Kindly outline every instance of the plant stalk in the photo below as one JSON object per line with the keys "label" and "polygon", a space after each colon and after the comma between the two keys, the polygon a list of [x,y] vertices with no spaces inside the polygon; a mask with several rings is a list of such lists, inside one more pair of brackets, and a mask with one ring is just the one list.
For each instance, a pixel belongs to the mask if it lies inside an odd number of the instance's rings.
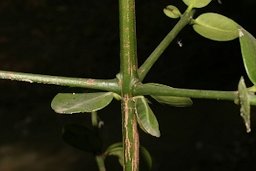
{"label": "plant stalk", "polygon": [[96,160],[99,170],[100,171],[106,171],[106,169],[104,161],[104,157],[100,155],[98,155],[96,156]]}
{"label": "plant stalk", "polygon": [[191,20],[195,11],[192,9],[188,8],[181,17],[179,21],[177,23],[173,28],[166,36],[156,48],[150,55],[146,60],[140,67],[138,71],[139,77],[141,82],[143,80],[151,68],[154,64],[159,58],[165,50],[174,39],[185,26],[190,23]]}
{"label": "plant stalk", "polygon": [[122,132],[123,136],[124,158],[124,171],[139,171],[139,137],[137,127],[137,122],[135,112],[135,104],[133,100],[133,87],[134,83],[138,80],[137,71],[137,50],[135,18],[135,0],[119,0],[119,11],[120,19],[119,17],[120,25],[120,74],[121,76],[119,82],[121,86],[122,106]]}
{"label": "plant stalk", "polygon": [[[134,87],[134,96],[148,95],[163,96],[168,96],[187,97],[192,98],[207,99],[224,100],[233,101],[235,102],[238,98],[238,91],[228,91],[208,90],[204,90],[188,89],[176,88],[159,86],[154,84],[139,84]],[[250,97],[250,104],[252,105],[256,105],[256,96],[252,95]]]}
{"label": "plant stalk", "polygon": [[[210,90],[206,90],[188,89],[176,88],[165,86],[159,86],[156,84],[139,84],[135,86],[134,91],[134,96],[150,95],[159,96],[168,96],[185,97],[203,99],[207,99],[222,100],[233,101],[235,104],[238,99],[239,99],[238,95],[238,91],[226,91]],[[250,104],[255,106],[256,104],[256,96],[251,94],[249,98]]]}
{"label": "plant stalk", "polygon": [[[106,171],[105,162],[104,163],[105,157],[104,155],[96,155],[95,157],[99,171]],[[92,126],[96,129],[99,129],[98,126],[99,125],[97,112],[92,112],[91,115]]]}
{"label": "plant stalk", "polygon": [[1,71],[0,69],[0,79],[7,79],[11,80],[22,81],[32,83],[37,83],[50,84],[62,86],[85,88],[96,89],[101,90],[114,92],[119,94],[120,93],[120,89],[115,79],[108,80],[94,79],[88,78],[90,79],[83,78],[79,78],[55,76],[36,74],[18,72],[6,71]]}

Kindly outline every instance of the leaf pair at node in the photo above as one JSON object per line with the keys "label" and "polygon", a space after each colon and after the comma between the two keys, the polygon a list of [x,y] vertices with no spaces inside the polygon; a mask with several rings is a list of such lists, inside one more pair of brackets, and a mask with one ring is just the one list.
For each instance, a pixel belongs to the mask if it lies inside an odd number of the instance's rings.
{"label": "leaf pair at node", "polygon": [[[124,153],[123,144],[120,142],[116,143],[115,143],[109,146],[106,150],[104,154],[104,156],[113,156],[117,157],[119,162],[121,166],[124,166],[124,158],[123,151]],[[151,170],[152,166],[152,158],[149,152],[145,147],[141,146],[140,147],[140,158],[144,159],[145,162],[147,166],[148,170]]]}
{"label": "leaf pair at node", "polygon": [[[211,1],[212,0],[183,0],[183,2],[187,5],[189,9],[196,8],[202,8],[208,5]],[[168,5],[165,9],[164,7],[163,13],[164,11],[165,15],[171,18],[175,18],[174,19],[181,17],[182,15],[180,11],[177,7],[172,5]]]}

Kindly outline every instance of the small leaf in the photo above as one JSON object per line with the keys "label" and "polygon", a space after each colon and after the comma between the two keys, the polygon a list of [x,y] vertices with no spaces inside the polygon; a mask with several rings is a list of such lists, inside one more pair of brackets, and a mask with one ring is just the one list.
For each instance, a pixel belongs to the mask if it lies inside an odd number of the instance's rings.
{"label": "small leaf", "polygon": [[238,94],[239,102],[241,106],[240,111],[241,117],[243,118],[246,128],[247,132],[249,133],[251,131],[250,116],[250,104],[249,93],[246,87],[243,77],[242,77],[239,82],[238,89]]}
{"label": "small leaf", "polygon": [[149,152],[145,147],[141,146],[140,147],[140,153],[142,157],[145,161],[150,171],[152,168],[152,163],[153,165],[152,158]]}
{"label": "small leaf", "polygon": [[249,78],[254,85],[256,85],[256,39],[248,32],[242,28],[240,30],[239,28],[240,35],[239,37],[241,49],[243,60],[243,61],[245,68],[247,74]]}
{"label": "small leaf", "polygon": [[164,14],[169,17],[171,18],[175,18],[173,19],[178,18],[182,15],[181,14],[178,8],[172,5],[168,5],[167,7],[163,9]]}
{"label": "small leaf", "polygon": [[206,6],[213,0],[183,0],[183,1],[186,5],[191,7],[194,8],[201,8]]}
{"label": "small leaf", "polygon": [[136,114],[138,123],[142,130],[149,134],[150,134],[153,136],[160,137],[159,125],[157,120],[153,112],[150,108],[145,97],[143,96],[137,96],[133,98],[135,99],[134,100],[136,105]]}
{"label": "small leaf", "polygon": [[76,113],[91,112],[97,111],[105,107],[112,101],[113,97],[113,93],[109,92],[99,92],[95,93],[84,93],[78,94],[64,93],[60,93],[55,96],[51,104],[52,109],[57,113],[70,114]]}
{"label": "small leaf", "polygon": [[[190,106],[194,103],[192,101],[189,97],[185,97],[169,96],[159,96],[151,95],[151,97],[158,101],[160,103],[169,104],[167,105],[178,107],[183,107]],[[157,88],[155,89],[160,88],[169,88],[171,89],[172,87],[166,85],[155,83],[148,83],[144,85],[149,85],[154,86]]]}
{"label": "small leaf", "polygon": [[[123,153],[123,146],[122,142],[117,142],[119,143],[115,143],[109,146],[106,150],[104,154],[104,155],[109,156],[114,156],[118,157],[119,163],[120,163],[122,167],[124,162]],[[150,171],[152,167],[152,158],[149,152],[145,147],[141,146],[140,147],[140,158],[143,158],[146,163],[148,168],[149,168]]]}
{"label": "small leaf", "polygon": [[121,142],[120,142],[113,144],[107,148],[106,153],[105,151],[105,155],[110,156],[114,156],[118,157],[118,160],[121,166],[124,166],[124,161],[123,150],[123,146]]}
{"label": "small leaf", "polygon": [[68,124],[70,125],[65,125],[64,128],[63,134],[62,136],[64,141],[70,145],[74,147],[87,152],[91,152],[95,154],[99,154],[101,153],[102,143],[101,139],[99,136],[98,132],[95,130],[82,125],[72,124]]}
{"label": "small leaf", "polygon": [[201,15],[196,19],[194,21],[193,27],[196,32],[202,36],[212,40],[219,41],[227,41],[232,40],[239,37],[239,32],[238,27],[239,27],[237,23],[230,19],[222,15],[215,13],[205,13]]}
{"label": "small leaf", "polygon": [[193,103],[191,99],[186,97],[182,97],[168,96],[150,96],[152,97],[160,103],[169,104],[167,105],[178,107],[184,107],[191,106]]}

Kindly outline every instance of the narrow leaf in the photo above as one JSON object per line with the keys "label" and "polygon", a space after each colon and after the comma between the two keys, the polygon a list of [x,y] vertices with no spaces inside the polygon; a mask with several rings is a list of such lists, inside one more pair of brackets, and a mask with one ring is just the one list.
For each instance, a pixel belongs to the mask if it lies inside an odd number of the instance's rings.
{"label": "narrow leaf", "polygon": [[[160,103],[169,104],[167,105],[178,107],[183,107],[190,106],[194,103],[192,101],[189,97],[185,97],[169,96],[159,96],[151,95],[151,97],[158,101]],[[163,84],[153,83],[147,83],[147,85],[155,86],[157,88],[173,88],[171,87]]]}
{"label": "narrow leaf", "polygon": [[244,62],[245,69],[249,78],[254,85],[256,85],[256,39],[248,32],[242,28],[238,31],[240,31],[240,35],[239,37],[241,49],[243,60],[243,64]]}
{"label": "narrow leaf", "polygon": [[246,128],[247,132],[250,132],[251,131],[250,116],[250,105],[249,94],[244,81],[243,77],[242,77],[239,82],[238,88],[238,92],[239,100],[241,106],[240,111],[241,117],[243,118]]}
{"label": "narrow leaf", "polygon": [[195,8],[201,8],[206,6],[213,0],[183,0],[184,3],[188,6]]}
{"label": "narrow leaf", "polygon": [[184,107],[191,106],[193,103],[191,99],[186,97],[182,97],[168,96],[150,96],[152,97],[160,103],[169,104],[167,105],[178,107]]}
{"label": "narrow leaf", "polygon": [[204,13],[194,20],[195,23],[193,25],[194,30],[199,34],[202,36],[212,40],[219,41],[227,41],[232,40],[239,37],[239,33],[238,24],[231,19],[228,18],[222,15],[215,13]]}
{"label": "narrow leaf", "polygon": [[97,111],[105,107],[112,101],[113,97],[113,93],[109,92],[98,92],[96,93],[84,93],[78,94],[64,93],[60,93],[55,96],[51,104],[52,109],[57,113],[66,114],[80,113],[87,112],[92,112]]}
{"label": "narrow leaf", "polygon": [[143,96],[136,96],[138,97],[134,97],[135,102],[136,106],[136,114],[138,123],[142,130],[143,130],[147,133],[152,135],[153,136],[160,137],[160,133],[159,126],[158,122],[153,112],[150,108],[145,97]]}

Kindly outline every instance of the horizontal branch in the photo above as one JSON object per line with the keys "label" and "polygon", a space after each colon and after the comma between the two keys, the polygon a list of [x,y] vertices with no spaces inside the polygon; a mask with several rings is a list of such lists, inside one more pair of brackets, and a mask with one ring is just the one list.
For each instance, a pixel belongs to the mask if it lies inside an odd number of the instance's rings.
{"label": "horizontal branch", "polygon": [[116,93],[120,93],[120,89],[115,79],[108,80],[96,79],[76,78],[57,76],[44,75],[38,74],[24,73],[20,72],[2,71],[0,69],[0,79],[6,79],[11,80],[22,81],[32,83],[36,83],[49,84],[63,86],[76,87],[83,88],[96,89],[101,90],[114,92]]}
{"label": "horizontal branch", "polygon": [[[149,95],[168,96],[188,97],[193,98],[206,99],[225,100],[235,101],[237,98],[237,91],[225,91],[205,90],[185,89],[184,89],[168,87],[169,86],[159,86],[156,84],[142,84],[135,86],[134,93],[134,95],[140,96],[141,95]],[[256,100],[252,98],[251,102],[252,106],[256,104]]]}

